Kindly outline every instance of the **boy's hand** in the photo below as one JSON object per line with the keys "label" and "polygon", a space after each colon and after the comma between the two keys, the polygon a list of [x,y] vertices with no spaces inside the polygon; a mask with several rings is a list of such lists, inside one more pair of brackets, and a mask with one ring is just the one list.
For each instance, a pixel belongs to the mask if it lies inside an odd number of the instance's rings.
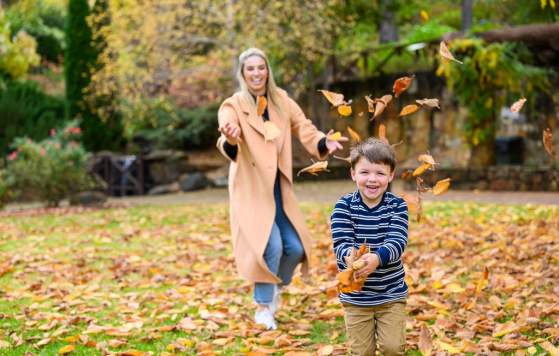
{"label": "boy's hand", "polygon": [[380,262],[377,254],[373,253],[366,253],[358,260],[366,263],[364,267],[355,271],[354,272],[354,279],[358,280],[366,278],[367,276],[375,271],[378,266]]}

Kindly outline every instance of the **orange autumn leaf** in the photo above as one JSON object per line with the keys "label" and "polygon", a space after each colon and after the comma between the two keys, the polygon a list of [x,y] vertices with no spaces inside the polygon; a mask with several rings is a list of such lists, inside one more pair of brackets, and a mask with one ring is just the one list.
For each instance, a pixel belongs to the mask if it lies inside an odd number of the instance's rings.
{"label": "orange autumn leaf", "polygon": [[75,349],[75,345],[66,345],[58,350],[58,354],[61,355],[67,354],[74,351]]}
{"label": "orange autumn leaf", "polygon": [[444,193],[449,190],[451,178],[445,178],[447,179],[439,180],[434,186],[432,191],[434,195],[440,195]]}
{"label": "orange autumn leaf", "polygon": [[406,116],[415,113],[419,108],[420,107],[414,104],[409,104],[411,105],[406,105],[401,111],[399,115],[400,116]]}
{"label": "orange autumn leaf", "polygon": [[257,114],[260,118],[262,116],[267,106],[267,101],[266,97],[262,96],[258,96],[257,99]]}
{"label": "orange autumn leaf", "polygon": [[378,132],[379,139],[387,143],[388,143],[388,140],[386,136],[386,126],[384,124],[380,124],[379,127],[379,134]]}
{"label": "orange autumn leaf", "polygon": [[552,132],[550,128],[546,128],[543,132],[543,141],[544,147],[546,151],[551,157],[555,159],[556,155],[555,146],[554,148],[553,140],[553,136]]}
{"label": "orange autumn leaf", "polygon": [[338,141],[342,138],[342,134],[338,131],[336,131],[336,132],[332,134],[327,136],[327,139],[333,141]]}
{"label": "orange autumn leaf", "polygon": [[416,168],[412,174],[413,177],[416,177],[421,175],[431,167],[431,164],[423,162],[418,168]]}
{"label": "orange autumn leaf", "polygon": [[347,130],[352,140],[356,142],[360,142],[361,140],[361,138],[359,134],[350,127],[348,125]]}
{"label": "orange autumn leaf", "polygon": [[337,107],[345,103],[344,99],[344,95],[326,90],[317,90],[320,91],[333,106]]}
{"label": "orange autumn leaf", "polygon": [[407,204],[409,212],[412,214],[416,214],[420,209],[420,202],[418,197],[416,196],[412,196],[406,193],[402,193],[401,196]]}
{"label": "orange autumn leaf", "polygon": [[280,135],[280,131],[277,127],[273,122],[268,120],[264,122],[264,135],[265,141],[269,141],[273,140],[279,136]]}
{"label": "orange autumn leaf", "polygon": [[521,98],[511,105],[510,109],[511,111],[516,113],[520,111],[522,108],[527,99],[525,98]]}
{"label": "orange autumn leaf", "polygon": [[434,98],[428,99],[424,98],[426,99],[416,100],[416,103],[422,106],[427,106],[432,108],[436,108],[440,109],[439,103],[439,99]]}
{"label": "orange autumn leaf", "polygon": [[323,171],[327,171],[328,161],[317,161],[319,162],[315,162],[309,166],[302,169],[297,173],[297,177],[298,176],[302,173],[308,173],[317,176],[318,174],[316,173]]}
{"label": "orange autumn leaf", "polygon": [[412,77],[402,77],[396,80],[393,85],[393,91],[395,95],[393,95],[397,98],[403,92],[408,89],[414,78],[414,76],[410,76]]}
{"label": "orange autumn leaf", "polygon": [[141,356],[145,355],[145,352],[133,349],[129,350],[128,350],[121,352],[118,353],[119,356]]}
{"label": "orange autumn leaf", "polygon": [[337,107],[337,109],[338,113],[342,116],[347,116],[351,115],[352,111],[352,110],[350,105],[345,105],[345,104]]}
{"label": "orange autumn leaf", "polygon": [[365,96],[365,98],[367,102],[368,106],[368,110],[370,113],[374,113],[375,109],[375,100],[371,99],[369,96]]}
{"label": "orange autumn leaf", "polygon": [[441,41],[440,43],[439,54],[444,58],[450,60],[455,61],[458,63],[462,64],[464,63],[460,61],[455,58],[450,51],[444,42],[445,41]]}

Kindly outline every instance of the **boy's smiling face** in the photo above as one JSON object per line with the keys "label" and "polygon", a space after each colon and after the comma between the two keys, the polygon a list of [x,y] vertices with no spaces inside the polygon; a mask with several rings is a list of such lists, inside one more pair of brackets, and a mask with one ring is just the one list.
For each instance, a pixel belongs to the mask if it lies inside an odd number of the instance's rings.
{"label": "boy's smiling face", "polygon": [[379,204],[385,191],[387,190],[389,183],[393,180],[394,174],[389,165],[382,163],[370,163],[367,158],[361,157],[355,164],[351,171],[352,180],[355,182],[363,200],[366,205],[371,208]]}

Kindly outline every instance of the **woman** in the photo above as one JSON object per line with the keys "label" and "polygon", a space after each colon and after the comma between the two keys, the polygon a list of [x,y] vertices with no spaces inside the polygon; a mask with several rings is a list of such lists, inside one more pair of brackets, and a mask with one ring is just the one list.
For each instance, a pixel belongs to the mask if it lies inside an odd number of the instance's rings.
{"label": "woman", "polygon": [[[284,91],[276,86],[267,58],[261,50],[251,47],[240,55],[237,76],[240,90],[223,102],[218,113],[220,137],[217,142],[217,147],[223,155],[231,161],[229,173],[230,219],[235,259],[238,271],[242,277],[255,283],[254,300],[258,306],[255,315],[256,323],[263,324],[269,329],[277,329],[274,317],[279,301],[280,287],[290,284],[296,266],[303,261],[303,273],[307,274],[311,246],[310,237],[293,191],[291,134],[295,135],[310,154],[323,160],[328,154],[342,148],[341,143],[330,140],[307,119],[301,109]],[[258,116],[256,103],[259,96],[267,98],[266,108]]]}

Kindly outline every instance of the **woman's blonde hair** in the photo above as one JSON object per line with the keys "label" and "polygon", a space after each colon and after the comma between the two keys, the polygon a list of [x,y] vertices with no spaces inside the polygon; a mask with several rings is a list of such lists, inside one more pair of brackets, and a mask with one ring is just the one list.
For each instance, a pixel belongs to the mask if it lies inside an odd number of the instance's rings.
{"label": "woman's blonde hair", "polygon": [[266,86],[266,91],[268,100],[281,110],[282,104],[279,95],[279,91],[274,79],[273,73],[267,57],[263,51],[257,48],[250,48],[240,53],[236,72],[236,76],[239,86],[239,91],[246,101],[256,108],[256,104],[249,90],[243,75],[244,64],[249,57],[258,56],[264,60],[268,71],[268,76]]}

